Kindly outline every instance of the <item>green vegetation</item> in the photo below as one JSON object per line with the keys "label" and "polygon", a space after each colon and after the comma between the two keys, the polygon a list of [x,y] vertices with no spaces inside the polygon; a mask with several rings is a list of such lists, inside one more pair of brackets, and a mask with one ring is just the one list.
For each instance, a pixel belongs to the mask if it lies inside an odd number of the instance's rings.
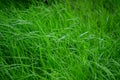
{"label": "green vegetation", "polygon": [[7,3],[7,0],[1,0],[0,5],[0,80],[119,80],[120,78],[120,8],[120,4],[119,0],[70,0],[72,1],[67,0],[63,2],[60,1],[56,2],[52,2],[48,4],[44,2],[38,0],[34,3],[30,3],[26,4],[22,2],[19,4],[15,1]]}

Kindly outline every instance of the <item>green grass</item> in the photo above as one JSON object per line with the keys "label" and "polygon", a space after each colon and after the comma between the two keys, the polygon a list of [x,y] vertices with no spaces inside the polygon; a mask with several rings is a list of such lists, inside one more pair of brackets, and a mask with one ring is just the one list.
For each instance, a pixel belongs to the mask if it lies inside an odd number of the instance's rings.
{"label": "green grass", "polygon": [[0,80],[119,80],[120,78],[120,21],[120,11],[119,0],[117,3],[117,0],[112,2],[110,0],[104,3],[105,0],[98,2],[94,0],[77,0],[72,2],[66,1],[68,2],[47,5],[45,4],[40,4],[36,6],[35,5],[31,5],[25,10],[24,5],[17,7],[14,6],[14,4],[10,4],[9,7],[3,4],[5,7],[0,9]]}

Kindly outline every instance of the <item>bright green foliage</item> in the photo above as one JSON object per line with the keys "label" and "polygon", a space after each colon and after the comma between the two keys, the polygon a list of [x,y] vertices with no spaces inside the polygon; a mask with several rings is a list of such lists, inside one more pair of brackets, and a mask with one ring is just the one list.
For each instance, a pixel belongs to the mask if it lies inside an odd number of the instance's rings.
{"label": "bright green foliage", "polygon": [[5,7],[0,9],[0,80],[119,80],[120,78],[120,9],[119,0],[104,0],[71,0],[71,1],[67,0],[64,2],[57,2],[50,4],[43,3],[31,4],[25,8],[21,2],[21,7],[16,7],[15,3],[11,2],[12,3],[8,6],[1,3],[0,4]]}

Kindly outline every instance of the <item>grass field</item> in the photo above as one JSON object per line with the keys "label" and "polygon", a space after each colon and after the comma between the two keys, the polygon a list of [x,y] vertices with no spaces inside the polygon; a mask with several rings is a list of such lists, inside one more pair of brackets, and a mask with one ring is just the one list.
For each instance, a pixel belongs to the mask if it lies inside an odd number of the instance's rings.
{"label": "grass field", "polygon": [[9,3],[5,2],[6,3],[0,3],[0,42],[0,80],[120,80],[120,5],[120,1],[118,0],[79,0],[75,0],[71,1],[67,0],[66,2],[51,3],[49,4],[41,3],[36,5],[32,4],[26,6],[25,4],[17,4],[13,2]]}

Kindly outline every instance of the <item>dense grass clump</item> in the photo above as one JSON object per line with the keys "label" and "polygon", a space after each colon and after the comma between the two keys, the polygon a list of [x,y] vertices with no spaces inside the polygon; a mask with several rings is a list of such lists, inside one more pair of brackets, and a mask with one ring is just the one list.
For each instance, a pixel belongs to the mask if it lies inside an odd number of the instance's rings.
{"label": "dense grass clump", "polygon": [[71,1],[67,0],[64,2],[59,1],[49,4],[43,3],[45,2],[35,4],[31,4],[24,8],[24,3],[17,7],[15,2],[10,3],[9,7],[3,3],[0,4],[5,7],[0,9],[0,80],[119,80],[120,78],[120,21],[120,10],[119,1],[105,0],[101,0],[98,2],[95,0],[73,0]]}

